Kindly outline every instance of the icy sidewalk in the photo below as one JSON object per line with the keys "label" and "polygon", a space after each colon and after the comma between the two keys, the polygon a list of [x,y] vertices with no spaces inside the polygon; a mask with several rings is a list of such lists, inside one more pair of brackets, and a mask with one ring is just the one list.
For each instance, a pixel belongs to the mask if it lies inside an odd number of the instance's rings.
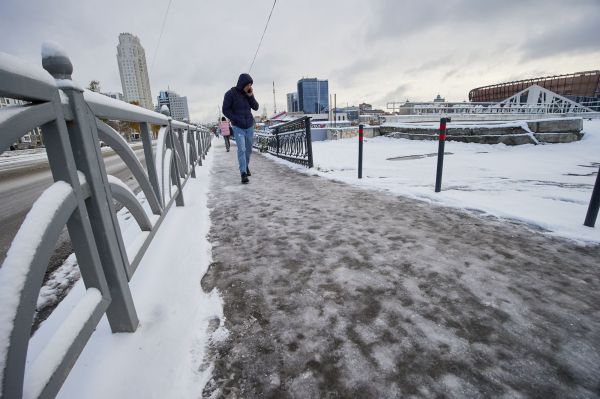
{"label": "icy sidewalk", "polygon": [[434,397],[468,398],[483,397],[598,397],[600,376],[600,275],[598,246],[581,246],[516,224],[352,186],[296,171],[255,153],[252,158],[250,185],[240,185],[234,154],[217,148],[209,198],[213,262],[201,283],[207,292],[217,287],[223,296],[224,316],[229,339],[211,349],[216,369],[203,395],[251,398],[373,398]]}
{"label": "icy sidewalk", "polygon": [[326,178],[345,182],[364,188],[384,191],[440,205],[445,205],[461,209],[468,209],[507,219],[512,219],[539,226],[550,234],[568,238],[582,242],[600,243],[600,220],[597,228],[593,229],[583,225],[600,162],[600,120],[584,121],[584,138],[578,142],[558,144],[507,146],[503,144],[493,145],[453,142],[446,142],[442,192],[434,193],[438,142],[379,137],[366,139],[364,143],[363,179],[357,179],[357,159],[358,143],[357,138],[313,143],[315,169],[310,171]]}
{"label": "icy sidewalk", "polygon": [[[140,323],[136,332],[131,334],[112,334],[104,316],[58,395],[63,398],[185,398],[200,397],[205,382],[210,378],[212,366],[204,361],[205,349],[212,333],[219,325],[222,314],[221,299],[216,291],[205,293],[199,283],[211,260],[211,247],[206,238],[210,225],[206,201],[214,150],[210,150],[203,166],[196,169],[197,179],[190,179],[184,189],[185,207],[173,207],[161,226],[130,284]],[[83,292],[83,286],[80,280],[67,297],[32,338],[27,360],[36,357],[42,343],[56,327]]]}

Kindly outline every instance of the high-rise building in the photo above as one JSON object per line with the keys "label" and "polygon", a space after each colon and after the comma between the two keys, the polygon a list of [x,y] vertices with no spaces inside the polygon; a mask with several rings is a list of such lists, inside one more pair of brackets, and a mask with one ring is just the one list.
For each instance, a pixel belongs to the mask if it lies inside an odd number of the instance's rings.
{"label": "high-rise building", "polygon": [[161,105],[166,105],[169,109],[172,118],[181,121],[185,119],[189,119],[189,112],[188,108],[187,97],[179,96],[176,92],[169,90],[164,91],[160,91],[158,98],[157,96],[158,103],[156,109],[157,112],[160,112]]}
{"label": "high-rise building", "polygon": [[118,92],[102,92],[100,93],[108,97],[119,100],[124,101],[124,97],[122,93]]}
{"label": "high-rise building", "polygon": [[288,93],[287,96],[287,111],[290,112],[298,112],[299,110],[298,97],[298,93],[294,92],[295,93]]}
{"label": "high-rise building", "polygon": [[298,81],[297,85],[298,101],[299,111],[306,113],[316,114],[326,112],[329,107],[329,103],[328,80],[320,80],[316,78],[303,78]]}
{"label": "high-rise building", "polygon": [[121,33],[119,36],[119,43],[117,47],[118,52],[117,57],[123,91],[124,100],[128,102],[137,102],[141,106],[148,109],[154,109],[151,92],[147,67],[144,48],[141,46],[139,38],[129,33]]}

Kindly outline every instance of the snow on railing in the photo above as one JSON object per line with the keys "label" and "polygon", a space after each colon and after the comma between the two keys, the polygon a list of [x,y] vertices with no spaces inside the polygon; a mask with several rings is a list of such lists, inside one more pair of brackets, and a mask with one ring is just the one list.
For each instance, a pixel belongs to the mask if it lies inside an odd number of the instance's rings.
{"label": "snow on railing", "polygon": [[[26,101],[25,105],[13,106],[0,109],[0,154],[30,129],[42,126],[49,163],[55,183],[37,199],[15,237],[0,272],[0,398],[52,397],[56,395],[102,316],[106,313],[112,332],[134,332],[139,324],[128,283],[171,206],[184,204],[182,188],[190,177],[195,179],[195,166],[200,165],[211,145],[211,133],[203,127],[171,119],[168,110],[158,113],[82,89],[70,79],[73,68],[67,54],[52,43],[43,46],[42,68],[0,52],[0,95]],[[33,315],[46,269],[55,244],[66,223],[84,282],[88,292],[48,344],[38,359],[28,366],[25,380],[25,364]],[[131,171],[148,203],[152,219],[129,187],[115,177],[107,175],[100,150],[100,140],[110,146]],[[127,254],[116,215],[113,199],[120,203],[130,211],[144,235],[134,253]],[[146,169],[121,135],[102,120],[121,120],[139,123],[146,163]],[[160,125],[156,148],[153,154],[150,124]]]}

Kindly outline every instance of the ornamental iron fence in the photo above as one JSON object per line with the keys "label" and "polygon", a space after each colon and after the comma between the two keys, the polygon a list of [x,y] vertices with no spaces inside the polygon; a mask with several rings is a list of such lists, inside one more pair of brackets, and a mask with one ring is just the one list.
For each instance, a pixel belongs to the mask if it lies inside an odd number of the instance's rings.
{"label": "ornamental iron fence", "polygon": [[285,160],[312,168],[313,164],[312,141],[311,134],[310,117],[306,116],[292,121],[272,126],[268,130],[255,132],[253,140],[253,147],[258,149],[263,152],[267,152]]}
{"label": "ornamental iron fence", "polygon": [[[195,179],[195,167],[201,164],[211,145],[211,136],[207,128],[171,119],[167,113],[158,113],[83,89],[71,80],[72,64],[64,52],[50,45],[44,45],[42,68],[0,52],[0,96],[23,100],[24,104],[0,108],[0,153],[4,152],[21,136],[36,127],[42,127],[48,159],[54,182],[35,202],[15,237],[0,271],[0,383],[0,398],[48,398],[56,395],[102,316],[106,314],[113,333],[136,331],[138,320],[128,283],[173,203],[184,206],[183,188],[190,177]],[[35,361],[26,369],[26,359],[33,316],[46,269],[59,235],[66,224],[86,289],[85,295],[54,334]],[[100,150],[100,140],[110,146],[130,170],[137,181],[150,209],[146,211],[129,187],[116,177],[107,174]],[[122,136],[106,123],[105,119],[139,122],[146,164],[145,168]],[[117,219],[113,199],[129,210],[142,232],[134,248],[126,248]],[[150,123],[160,127],[153,152]]]}

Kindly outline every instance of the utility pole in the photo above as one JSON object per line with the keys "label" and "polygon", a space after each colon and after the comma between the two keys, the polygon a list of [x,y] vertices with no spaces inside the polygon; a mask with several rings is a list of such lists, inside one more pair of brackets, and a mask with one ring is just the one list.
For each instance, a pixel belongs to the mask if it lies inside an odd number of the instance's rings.
{"label": "utility pole", "polygon": [[334,93],[334,126],[337,127],[337,93]]}
{"label": "utility pole", "polygon": [[273,92],[274,108],[274,115],[277,115],[276,100],[275,89],[274,80],[273,82]]}

